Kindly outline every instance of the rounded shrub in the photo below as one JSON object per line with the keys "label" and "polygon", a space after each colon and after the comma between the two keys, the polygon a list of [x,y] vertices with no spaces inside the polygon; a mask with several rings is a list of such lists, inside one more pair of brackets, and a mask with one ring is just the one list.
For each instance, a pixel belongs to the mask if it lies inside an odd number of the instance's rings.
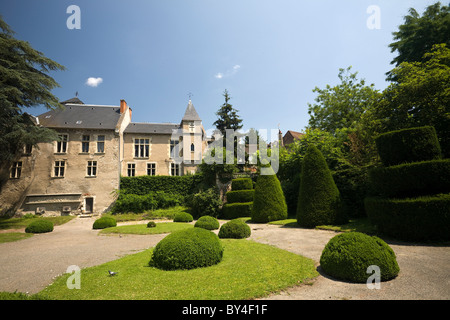
{"label": "rounded shrub", "polygon": [[346,222],[343,216],[342,204],[339,191],[334,181],[325,159],[320,151],[313,145],[308,147],[302,165],[302,171],[299,194],[297,209],[297,221],[300,226],[308,228],[312,228],[321,225],[340,223]]}
{"label": "rounded shrub", "polygon": [[386,281],[394,278],[398,275],[399,269],[394,252],[384,241],[377,237],[357,232],[350,232],[340,234],[332,238],[325,247],[320,258],[320,265],[324,272],[329,275],[338,279],[358,283],[365,283],[372,273],[367,273],[369,266],[377,266],[380,270],[381,281]]}
{"label": "rounded shrub", "polygon": [[149,228],[156,227],[156,223],[154,221],[150,221],[147,223],[147,227]]}
{"label": "rounded shrub", "polygon": [[221,226],[218,234],[219,238],[228,238],[241,239],[249,237],[251,234],[251,230],[249,226],[243,221],[240,219],[234,219],[227,222]]}
{"label": "rounded shrub", "polygon": [[192,222],[193,220],[193,216],[190,214],[186,212],[177,212],[174,217],[173,222]]}
{"label": "rounded shrub", "polygon": [[419,127],[397,130],[384,133],[375,138],[377,150],[381,160],[384,166],[390,166],[408,162],[414,162],[441,159],[441,148],[434,127],[428,126]]}
{"label": "rounded shrub", "polygon": [[210,266],[218,263],[222,260],[223,252],[223,248],[219,238],[215,233],[201,228],[193,228],[185,230],[177,231],[167,236],[158,243],[153,251],[151,259],[149,263],[150,266],[165,270],[191,269]]}
{"label": "rounded shrub", "polygon": [[245,190],[229,191],[226,193],[227,203],[237,203],[252,202],[253,200],[254,194],[254,190],[252,189],[250,190]]}
{"label": "rounded shrub", "polygon": [[287,206],[280,182],[275,174],[272,175],[259,175],[257,179],[254,195],[253,205],[251,217],[253,222],[260,222],[264,223],[276,220],[287,219]]}
{"label": "rounded shrub", "polygon": [[235,178],[237,179],[232,179],[231,186],[231,187],[233,191],[242,190],[246,190],[253,189],[253,183],[251,179],[252,178]]}
{"label": "rounded shrub", "polygon": [[203,216],[199,218],[194,225],[194,227],[197,227],[209,230],[212,230],[219,229],[220,225],[218,220],[214,217],[210,216]]}
{"label": "rounded shrub", "polygon": [[115,219],[111,217],[102,217],[96,220],[95,221],[93,225],[93,229],[102,229],[110,227],[114,227],[117,226],[117,223]]}
{"label": "rounded shrub", "polygon": [[47,220],[37,220],[35,221],[34,221],[29,224],[28,225],[25,230],[26,233],[44,233],[53,231],[54,226],[52,222]]}

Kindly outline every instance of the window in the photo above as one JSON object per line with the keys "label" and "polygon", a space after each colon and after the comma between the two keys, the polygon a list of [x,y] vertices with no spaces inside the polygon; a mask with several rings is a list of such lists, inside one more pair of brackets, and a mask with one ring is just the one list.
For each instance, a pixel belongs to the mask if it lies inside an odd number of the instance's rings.
{"label": "window", "polygon": [[180,174],[180,164],[171,163],[171,176],[179,176]]}
{"label": "window", "polygon": [[28,155],[32,153],[32,144],[26,144],[24,148],[24,153]]}
{"label": "window", "polygon": [[68,136],[67,134],[62,134],[57,136],[59,136],[59,141],[57,141],[57,147],[56,152],[59,153],[65,153],[67,152],[67,148]]}
{"label": "window", "polygon": [[90,136],[88,135],[83,135],[82,138],[82,151],[83,153],[87,153],[89,152],[89,148]]}
{"label": "window", "polygon": [[94,177],[97,175],[97,161],[88,161],[87,170],[87,176]]}
{"label": "window", "polygon": [[65,171],[65,161],[55,161],[54,170],[54,177],[64,177]]}
{"label": "window", "polygon": [[130,177],[135,176],[135,164],[133,163],[129,163],[127,167],[128,167],[127,170],[127,175]]}
{"label": "window", "polygon": [[134,157],[139,158],[148,158],[149,156],[149,139],[135,139],[134,142],[134,146],[135,150],[134,153]]}
{"label": "window", "polygon": [[20,178],[21,174],[22,166],[22,162],[20,161],[18,162],[13,162],[13,164],[11,168],[11,173],[10,177],[12,178],[16,178],[16,179]]}
{"label": "window", "polygon": [[104,135],[100,135],[98,136],[97,137],[97,153],[104,153],[104,145],[105,137]]}
{"label": "window", "polygon": [[194,152],[195,150],[195,148],[194,143],[191,143],[191,152]]}
{"label": "window", "polygon": [[170,158],[173,158],[172,154],[175,147],[178,145],[179,141],[174,140],[170,140]]}
{"label": "window", "polygon": [[154,176],[156,175],[156,164],[154,163],[147,163],[147,175]]}

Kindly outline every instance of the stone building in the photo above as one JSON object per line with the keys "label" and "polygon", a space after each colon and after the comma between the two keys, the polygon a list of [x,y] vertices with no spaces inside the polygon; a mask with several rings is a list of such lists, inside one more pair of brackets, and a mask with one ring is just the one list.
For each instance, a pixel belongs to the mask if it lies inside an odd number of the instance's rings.
{"label": "stone building", "polygon": [[36,125],[52,128],[58,132],[59,140],[52,143],[42,143],[34,148],[28,148],[20,158],[14,162],[10,170],[10,178],[3,187],[0,196],[0,211],[15,211],[23,214],[28,213],[48,215],[83,214],[96,214],[104,212],[113,204],[116,196],[115,191],[119,189],[120,176],[153,175],[182,175],[196,171],[196,161],[174,159],[171,150],[176,149],[180,155],[192,155],[192,159],[201,159],[203,150],[207,147],[206,135],[200,118],[190,100],[180,123],[131,123],[132,111],[125,100],[121,100],[119,106],[109,106],[85,104],[77,97],[63,102],[65,109],[49,111],[35,118]]}

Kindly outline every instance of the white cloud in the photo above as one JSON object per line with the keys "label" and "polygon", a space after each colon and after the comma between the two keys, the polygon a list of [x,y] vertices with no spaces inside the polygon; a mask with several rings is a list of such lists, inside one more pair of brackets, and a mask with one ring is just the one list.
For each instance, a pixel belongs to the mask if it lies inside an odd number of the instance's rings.
{"label": "white cloud", "polygon": [[240,65],[235,65],[230,69],[229,69],[224,73],[222,73],[220,72],[215,75],[215,78],[220,79],[221,79],[225,77],[229,77],[234,75],[238,72],[241,67]]}
{"label": "white cloud", "polygon": [[95,78],[93,77],[89,77],[86,81],[86,85],[90,86],[91,87],[96,87],[103,82],[103,79],[101,77]]}

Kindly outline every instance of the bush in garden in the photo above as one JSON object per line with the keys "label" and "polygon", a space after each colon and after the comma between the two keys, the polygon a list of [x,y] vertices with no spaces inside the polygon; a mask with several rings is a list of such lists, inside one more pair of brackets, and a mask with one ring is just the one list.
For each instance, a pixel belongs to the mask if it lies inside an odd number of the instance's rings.
{"label": "bush in garden", "polygon": [[279,181],[276,175],[260,175],[257,179],[254,195],[253,205],[251,217],[253,222],[266,222],[285,219],[287,218],[287,207],[284,195]]}
{"label": "bush in garden", "polygon": [[102,217],[94,221],[93,228],[94,229],[102,229],[110,227],[114,227],[117,226],[117,223],[115,219],[111,217]]}
{"label": "bush in garden", "polygon": [[253,188],[252,190],[236,190],[228,191],[226,194],[227,199],[227,203],[237,203],[242,202],[240,203],[247,202],[253,202],[254,192]]}
{"label": "bush in garden", "polygon": [[241,203],[227,203],[223,206],[222,211],[222,215],[220,216],[224,219],[233,219],[241,217],[251,217],[253,205],[253,202],[245,202]]}
{"label": "bush in garden", "polygon": [[297,211],[297,221],[300,226],[310,228],[320,225],[337,224],[345,223],[344,213],[339,191],[335,183],[325,160],[321,152],[312,144],[307,150],[302,165],[302,172],[298,202]]}
{"label": "bush in garden", "polygon": [[441,157],[441,148],[434,127],[428,126],[424,126],[387,132],[379,135],[375,140],[379,156],[384,166],[389,166],[396,165],[407,162],[415,162],[440,159]]}
{"label": "bush in garden", "polygon": [[243,221],[240,219],[234,219],[227,222],[221,226],[218,234],[219,238],[228,238],[241,239],[249,237],[251,234],[251,230],[249,226]]}
{"label": "bush in garden", "polygon": [[217,217],[219,216],[222,204],[222,202],[218,193],[214,188],[210,188],[205,191],[201,191],[193,195],[193,196],[190,202],[193,216],[197,218],[206,215]]}
{"label": "bush in garden", "polygon": [[164,238],[158,243],[153,251],[151,259],[149,263],[150,266],[165,270],[191,269],[210,266],[218,263],[222,260],[223,252],[223,248],[219,238],[215,233],[202,228],[193,228],[174,232]]}
{"label": "bush in garden", "polygon": [[198,227],[203,228],[208,230],[212,230],[219,229],[220,225],[218,220],[214,217],[210,216],[203,216],[199,218],[194,225],[194,227]]}
{"label": "bush in garden", "polygon": [[52,222],[47,220],[41,220],[39,219],[28,224],[25,230],[26,233],[44,233],[53,231],[54,226]]}
{"label": "bush in garden", "polygon": [[237,179],[233,179],[232,182],[231,188],[233,191],[242,190],[249,190],[253,189],[253,183],[251,179],[252,178],[235,178]]}
{"label": "bush in garden", "polygon": [[337,235],[330,240],[325,247],[320,258],[320,266],[326,274],[342,280],[359,283],[365,283],[371,274],[366,272],[369,266],[374,265],[380,268],[381,281],[386,281],[396,277],[399,272],[399,267],[397,263],[395,254],[391,248],[382,240],[377,237],[373,237],[357,232],[350,232]]}
{"label": "bush in garden", "polygon": [[156,227],[156,223],[154,221],[150,221],[147,223],[147,227],[149,228]]}
{"label": "bush in garden", "polygon": [[186,212],[177,212],[174,217],[173,222],[192,222],[193,220],[193,219],[192,215]]}

